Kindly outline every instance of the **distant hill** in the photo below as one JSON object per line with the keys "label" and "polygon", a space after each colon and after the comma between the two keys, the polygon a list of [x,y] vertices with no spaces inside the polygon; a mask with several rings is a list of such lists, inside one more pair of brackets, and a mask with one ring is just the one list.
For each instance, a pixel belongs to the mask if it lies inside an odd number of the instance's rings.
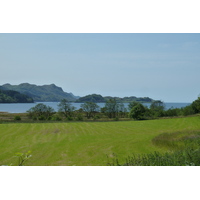
{"label": "distant hill", "polygon": [[129,97],[122,97],[124,98],[116,97],[107,96],[103,98],[106,100],[106,101],[110,99],[115,99],[117,102],[122,103],[127,103],[135,101],[137,102],[146,103],[150,103],[154,101],[154,100],[148,97],[137,97],[133,96]]}
{"label": "distant hill", "polygon": [[61,87],[59,87],[54,84],[39,86],[32,84],[27,83],[23,83],[18,85],[5,84],[0,87],[4,90],[13,90],[29,96],[33,98],[34,101],[39,102],[57,102],[61,100],[62,99],[66,99],[69,101],[74,101],[79,98],[75,96],[71,93],[64,92]]}
{"label": "distant hill", "polygon": [[86,95],[88,96],[80,97],[77,101],[76,99],[76,103],[89,102],[99,103],[103,103],[107,101],[100,95],[96,94],[92,94],[90,95]]}
{"label": "distant hill", "polygon": [[0,103],[32,103],[34,102],[32,98],[24,94],[22,94],[16,91],[8,90],[1,90],[1,86],[0,89]]}
{"label": "distant hill", "polygon": [[77,103],[88,102],[86,101],[90,102],[99,103],[103,103],[110,99],[114,99],[119,103],[128,103],[134,101],[140,102],[143,103],[150,103],[154,101],[154,100],[148,97],[134,97],[136,96],[126,97],[121,98],[119,97],[113,97],[109,96],[103,97],[101,95],[97,94],[90,94],[92,95],[88,95],[80,98],[76,100]]}

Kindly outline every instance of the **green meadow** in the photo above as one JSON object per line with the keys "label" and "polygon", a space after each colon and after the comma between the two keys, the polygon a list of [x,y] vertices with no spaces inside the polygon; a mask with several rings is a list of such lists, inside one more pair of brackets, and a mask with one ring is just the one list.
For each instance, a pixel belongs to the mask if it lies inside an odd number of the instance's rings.
{"label": "green meadow", "polygon": [[0,165],[18,165],[18,158],[14,155],[19,152],[24,153],[31,151],[32,157],[24,163],[27,166],[106,166],[113,159],[117,157],[120,163],[125,162],[126,158],[134,154],[145,154],[152,153],[156,151],[162,153],[171,151],[170,147],[161,145],[156,145],[155,138],[164,133],[171,134],[178,132],[188,132],[200,130],[200,118],[196,116],[194,117],[190,117],[152,120],[134,121],[92,122],[69,122],[65,123],[61,122],[47,123],[4,123],[0,124]]}

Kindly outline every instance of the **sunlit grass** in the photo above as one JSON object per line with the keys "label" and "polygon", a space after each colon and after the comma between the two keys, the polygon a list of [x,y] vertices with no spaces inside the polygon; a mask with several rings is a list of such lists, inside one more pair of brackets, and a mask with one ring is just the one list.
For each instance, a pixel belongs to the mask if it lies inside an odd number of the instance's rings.
{"label": "sunlit grass", "polygon": [[14,155],[18,152],[24,153],[30,150],[32,155],[31,159],[27,160],[26,165],[40,166],[51,165],[58,165],[99,166],[106,165],[116,154],[120,162],[125,162],[126,158],[134,153],[139,154],[153,153],[155,150],[163,153],[169,150],[166,147],[160,146],[152,142],[153,138],[163,133],[167,133],[168,134],[180,131],[187,131],[200,130],[200,119],[197,117],[189,117],[187,118],[165,119],[159,120],[111,122],[91,122],[57,123],[16,123],[0,124],[0,165],[8,165],[10,164],[17,165],[17,161]]}

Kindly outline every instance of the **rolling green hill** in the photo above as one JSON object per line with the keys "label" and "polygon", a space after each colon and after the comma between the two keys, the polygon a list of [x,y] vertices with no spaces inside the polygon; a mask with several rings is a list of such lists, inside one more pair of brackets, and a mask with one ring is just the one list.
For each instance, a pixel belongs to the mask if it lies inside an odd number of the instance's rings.
{"label": "rolling green hill", "polygon": [[71,93],[64,92],[61,87],[59,87],[54,84],[39,86],[33,84],[25,83],[21,83],[23,84],[16,85],[6,84],[2,85],[2,89],[5,90],[13,90],[29,96],[33,98],[34,101],[43,102],[57,102],[61,100],[62,99],[66,99],[69,101],[75,101],[78,97],[75,96]]}

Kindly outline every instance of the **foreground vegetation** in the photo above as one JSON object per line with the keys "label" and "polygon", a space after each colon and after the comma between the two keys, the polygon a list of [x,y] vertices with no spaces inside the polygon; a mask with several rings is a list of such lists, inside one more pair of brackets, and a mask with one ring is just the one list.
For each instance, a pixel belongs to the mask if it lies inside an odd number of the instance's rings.
{"label": "foreground vegetation", "polygon": [[112,165],[116,165],[121,166],[119,165],[130,166],[200,166],[200,130],[196,131],[184,131],[172,133],[164,133],[157,136],[152,140],[153,144],[157,145],[157,146],[166,148],[167,152],[163,153],[158,152],[156,151],[152,153],[144,154],[134,154],[131,156],[127,157],[126,162],[124,163],[119,163],[118,159],[116,158],[110,163],[108,164]]}
{"label": "foreground vegetation", "polygon": [[[199,115],[195,117],[189,117],[168,119],[146,120],[139,121],[97,122],[82,122],[64,123],[60,122],[48,123],[6,123],[0,124],[0,165],[18,165],[19,162],[14,155],[18,152],[24,153],[31,151],[32,157],[26,161],[25,165],[36,166],[70,165],[87,166],[105,166],[111,164],[117,157],[119,165],[131,165],[127,163],[127,158],[133,155],[154,155],[154,152],[159,152],[155,155],[167,154],[168,155],[176,151],[181,151],[184,143],[182,139],[187,138],[198,138],[198,130],[200,130],[200,120]],[[196,149],[198,144],[196,144],[190,148]],[[174,141],[178,141],[179,142],[175,145]],[[157,141],[164,141],[163,143]]]}

